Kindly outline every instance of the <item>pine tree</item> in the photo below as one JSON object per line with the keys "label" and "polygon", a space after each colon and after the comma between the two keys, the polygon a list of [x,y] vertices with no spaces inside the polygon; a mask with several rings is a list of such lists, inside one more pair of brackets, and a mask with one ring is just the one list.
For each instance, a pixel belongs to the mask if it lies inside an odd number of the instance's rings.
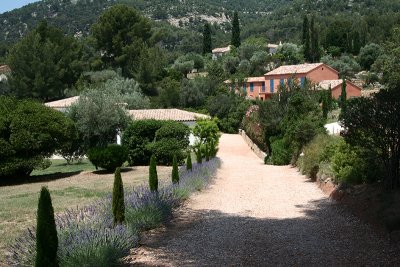
{"label": "pine tree", "polygon": [[240,28],[238,14],[235,10],[232,22],[232,30],[231,45],[236,46],[234,47],[238,47],[241,45],[240,34]]}
{"label": "pine tree", "polygon": [[149,173],[149,186],[151,191],[158,191],[158,178],[156,166],[156,157],[153,155],[152,155],[150,160]]}
{"label": "pine tree", "polygon": [[312,15],[310,27],[311,33],[311,56],[312,62],[317,62],[319,61],[321,56],[320,53],[320,49],[319,45],[318,34],[317,30],[315,26],[315,17],[313,16]]}
{"label": "pine tree", "polygon": [[191,151],[189,151],[188,154],[186,164],[186,169],[188,170],[192,170],[192,162],[191,155]]}
{"label": "pine tree", "polygon": [[50,193],[46,187],[42,187],[40,194],[38,206],[37,217],[36,242],[36,257],[35,266],[38,267],[46,266],[47,267],[54,267],[59,266],[58,261],[57,255],[58,243],[57,231],[54,216],[54,210],[52,204]]}
{"label": "pine tree", "polygon": [[204,24],[203,37],[203,55],[210,53],[212,53],[212,46],[211,33],[211,29],[209,24],[207,23]]}
{"label": "pine tree", "polygon": [[175,184],[179,184],[179,178],[180,180],[178,169],[177,158],[175,154],[174,153],[173,160],[172,177],[172,183]]}
{"label": "pine tree", "polygon": [[346,81],[344,78],[342,81],[341,93],[340,100],[342,106],[344,106],[347,99],[346,83]]}
{"label": "pine tree", "polygon": [[123,184],[120,172],[120,168],[118,166],[115,171],[112,200],[112,208],[114,219],[114,224],[121,224],[124,222],[125,218],[125,210],[124,197],[124,193]]}
{"label": "pine tree", "polygon": [[307,15],[306,15],[303,20],[303,31],[302,42],[304,49],[304,56],[306,60],[306,61],[311,62],[312,58],[311,60],[310,42],[310,26],[309,24]]}

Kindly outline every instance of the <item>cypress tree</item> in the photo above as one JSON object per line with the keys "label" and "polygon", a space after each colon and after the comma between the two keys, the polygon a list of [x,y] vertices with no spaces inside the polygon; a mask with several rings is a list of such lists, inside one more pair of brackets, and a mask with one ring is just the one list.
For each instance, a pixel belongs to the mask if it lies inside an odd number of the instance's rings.
{"label": "cypress tree", "polygon": [[232,22],[232,30],[231,45],[236,46],[234,47],[238,47],[241,45],[240,34],[240,28],[238,14],[235,10]]}
{"label": "cypress tree", "polygon": [[306,61],[310,62],[312,59],[311,60],[310,45],[310,27],[307,15],[305,15],[303,21],[303,32],[302,41],[304,49],[304,56],[306,60]]}
{"label": "cypress tree", "polygon": [[210,53],[212,53],[212,46],[211,33],[211,29],[209,23],[205,23],[204,25],[203,36],[203,55]]}
{"label": "cypress tree", "polygon": [[52,204],[50,193],[46,187],[42,187],[40,194],[38,206],[37,217],[36,242],[36,254],[35,267],[42,267],[44,266],[49,267],[54,267],[59,266],[57,257],[58,243],[57,231],[54,216],[54,210]]}
{"label": "cypress tree", "polygon": [[202,155],[200,147],[199,147],[196,152],[196,159],[198,164],[201,164],[202,162]]}
{"label": "cypress tree", "polygon": [[156,166],[156,157],[153,155],[152,155],[150,160],[149,173],[149,186],[151,191],[158,191],[158,178]]}
{"label": "cypress tree", "polygon": [[207,143],[205,146],[205,160],[208,161],[210,160],[210,153],[209,148]]}
{"label": "cypress tree", "polygon": [[347,99],[346,85],[346,81],[344,78],[342,81],[341,93],[340,100],[342,106],[344,106]]}
{"label": "cypress tree", "polygon": [[322,98],[322,104],[323,118],[326,119],[327,119],[328,114],[329,110],[328,103],[328,91],[324,91]]}
{"label": "cypress tree", "polygon": [[191,151],[189,151],[187,158],[186,165],[186,169],[188,170],[192,170],[192,162],[191,155]]}
{"label": "cypress tree", "polygon": [[332,90],[331,85],[329,85],[327,98],[328,102],[327,100],[329,110],[333,109],[332,108],[333,101],[332,96]]}
{"label": "cypress tree", "polygon": [[112,208],[114,219],[114,224],[120,224],[124,222],[125,218],[125,214],[124,193],[123,184],[122,180],[119,167],[117,167],[115,171],[113,190],[112,201]]}
{"label": "cypress tree", "polygon": [[175,184],[179,184],[179,178],[180,180],[178,169],[177,158],[175,154],[174,153],[173,160],[172,177],[172,183]]}
{"label": "cypress tree", "polygon": [[315,25],[315,17],[313,16],[312,15],[310,28],[311,30],[311,61],[313,62],[317,62],[319,61],[321,56],[320,53],[320,49],[319,45],[318,34]]}

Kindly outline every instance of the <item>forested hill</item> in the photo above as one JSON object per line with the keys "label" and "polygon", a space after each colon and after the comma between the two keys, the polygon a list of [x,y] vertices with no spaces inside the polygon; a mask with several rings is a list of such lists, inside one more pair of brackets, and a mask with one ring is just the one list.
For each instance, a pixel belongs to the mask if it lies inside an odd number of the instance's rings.
{"label": "forested hill", "polygon": [[328,27],[338,19],[342,20],[341,26],[360,30],[368,41],[380,42],[388,36],[392,27],[400,22],[400,1],[385,0],[244,0],[103,0],[44,0],[13,11],[0,14],[0,43],[12,44],[42,20],[47,19],[49,23],[62,29],[67,33],[77,35],[87,35],[92,25],[107,7],[120,3],[128,4],[140,10],[144,15],[155,20],[168,21],[170,24],[196,32],[201,32],[204,21],[212,22],[215,35],[219,36],[216,45],[225,43],[229,38],[225,33],[230,31],[230,16],[235,9],[239,12],[242,25],[242,38],[262,35],[271,42],[286,41],[294,42],[300,40],[302,18],[304,14],[315,13],[320,29],[321,41],[326,34]]}

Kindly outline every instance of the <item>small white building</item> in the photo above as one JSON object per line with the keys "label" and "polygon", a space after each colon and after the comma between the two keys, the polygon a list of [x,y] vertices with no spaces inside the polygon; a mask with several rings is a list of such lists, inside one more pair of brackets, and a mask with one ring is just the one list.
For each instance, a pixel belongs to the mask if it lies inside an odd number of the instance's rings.
{"label": "small white building", "polygon": [[55,101],[45,103],[45,106],[49,107],[62,112],[65,112],[67,108],[68,108],[79,100],[79,96],[76,96],[72,97]]}
{"label": "small white building", "polygon": [[228,45],[230,46],[220,48],[216,48],[212,50],[212,58],[213,60],[217,60],[217,59],[225,54],[230,52],[231,50],[231,45]]}

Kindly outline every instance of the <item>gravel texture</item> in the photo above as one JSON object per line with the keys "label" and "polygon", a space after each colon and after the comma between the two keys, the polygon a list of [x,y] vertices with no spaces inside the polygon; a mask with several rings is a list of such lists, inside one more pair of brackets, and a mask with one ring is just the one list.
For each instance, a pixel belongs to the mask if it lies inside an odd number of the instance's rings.
{"label": "gravel texture", "polygon": [[218,155],[222,161],[222,166],[210,188],[193,196],[182,209],[178,210],[172,223],[165,228],[150,232],[144,236],[141,247],[132,251],[132,256],[127,258],[128,266],[304,266],[400,266],[400,249],[387,240],[376,235],[368,225],[362,223],[339,205],[327,198],[315,184],[310,182],[295,169],[289,166],[274,166],[264,165],[260,159],[254,155],[239,135],[222,135],[220,142],[220,149]]}

